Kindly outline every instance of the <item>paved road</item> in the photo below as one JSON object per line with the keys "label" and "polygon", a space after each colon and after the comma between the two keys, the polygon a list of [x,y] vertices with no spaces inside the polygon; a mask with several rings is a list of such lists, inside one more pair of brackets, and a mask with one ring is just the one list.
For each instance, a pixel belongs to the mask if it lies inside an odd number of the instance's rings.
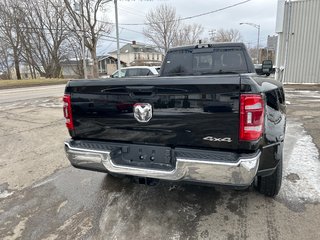
{"label": "paved road", "polygon": [[16,102],[10,105],[0,104],[0,191],[0,239],[216,239],[320,239],[320,168],[319,155],[320,139],[319,108],[320,92],[308,91],[295,92],[288,89],[287,95],[289,103],[283,181],[283,186],[279,195],[274,199],[267,198],[251,190],[239,191],[223,188],[162,182],[159,186],[151,187],[131,183],[127,179],[119,180],[105,174],[78,170],[69,166],[63,151],[63,140],[68,137],[61,111],[61,101],[59,97],[42,98]]}
{"label": "paved road", "polygon": [[5,103],[11,103],[13,102],[26,100],[40,98],[52,97],[56,97],[63,96],[65,84],[62,85],[46,86],[34,87],[20,88],[16,89],[0,90],[0,104]]}

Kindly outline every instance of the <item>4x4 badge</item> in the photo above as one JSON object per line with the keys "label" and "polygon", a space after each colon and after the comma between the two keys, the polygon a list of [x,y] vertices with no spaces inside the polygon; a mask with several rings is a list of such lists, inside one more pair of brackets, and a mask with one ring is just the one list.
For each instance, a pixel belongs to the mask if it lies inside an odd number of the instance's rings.
{"label": "4x4 badge", "polygon": [[228,143],[232,142],[232,139],[228,137],[222,138],[217,138],[209,136],[206,137],[202,139],[205,140],[213,142],[230,142]]}
{"label": "4x4 badge", "polygon": [[133,107],[134,118],[139,122],[144,122],[142,123],[149,122],[151,120],[152,116],[152,105],[148,103],[135,103]]}

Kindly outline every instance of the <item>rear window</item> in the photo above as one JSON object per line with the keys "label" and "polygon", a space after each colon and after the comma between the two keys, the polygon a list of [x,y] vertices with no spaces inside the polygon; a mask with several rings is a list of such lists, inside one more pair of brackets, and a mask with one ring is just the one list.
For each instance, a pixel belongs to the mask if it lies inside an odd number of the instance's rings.
{"label": "rear window", "polygon": [[169,52],[166,57],[163,71],[162,76],[170,76],[193,75],[216,74],[231,73],[244,73],[248,72],[248,69],[244,54],[241,48],[210,48],[206,49],[190,49],[176,50]]}
{"label": "rear window", "polygon": [[127,69],[125,76],[126,77],[131,77],[142,76],[146,76],[153,75],[153,73],[147,68],[129,68],[131,69]]}

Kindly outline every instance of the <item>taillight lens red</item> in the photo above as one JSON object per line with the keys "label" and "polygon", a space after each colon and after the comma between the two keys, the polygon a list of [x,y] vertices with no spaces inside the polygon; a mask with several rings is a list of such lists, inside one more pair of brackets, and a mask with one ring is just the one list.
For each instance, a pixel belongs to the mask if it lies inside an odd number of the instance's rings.
{"label": "taillight lens red", "polygon": [[66,94],[63,98],[63,108],[64,116],[66,121],[66,125],[69,130],[73,130],[74,128],[72,116],[71,100],[71,96]]}
{"label": "taillight lens red", "polygon": [[239,139],[243,141],[251,141],[258,140],[261,136],[263,132],[264,120],[264,102],[261,95],[255,94],[241,94],[240,97],[240,120]]}

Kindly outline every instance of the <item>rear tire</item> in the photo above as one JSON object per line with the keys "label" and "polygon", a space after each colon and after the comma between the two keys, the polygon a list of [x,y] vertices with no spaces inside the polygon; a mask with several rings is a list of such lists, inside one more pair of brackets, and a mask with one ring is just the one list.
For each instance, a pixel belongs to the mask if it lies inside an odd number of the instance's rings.
{"label": "rear tire", "polygon": [[265,195],[265,196],[272,197],[276,196],[278,194],[281,187],[282,177],[282,170],[283,166],[282,159],[281,159],[278,164],[278,165],[275,170],[271,175],[263,177],[259,176],[257,178],[257,182],[255,187],[258,191],[259,192]]}

